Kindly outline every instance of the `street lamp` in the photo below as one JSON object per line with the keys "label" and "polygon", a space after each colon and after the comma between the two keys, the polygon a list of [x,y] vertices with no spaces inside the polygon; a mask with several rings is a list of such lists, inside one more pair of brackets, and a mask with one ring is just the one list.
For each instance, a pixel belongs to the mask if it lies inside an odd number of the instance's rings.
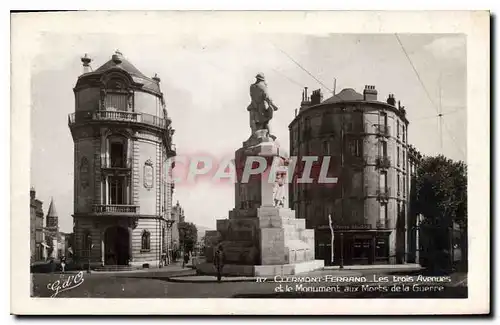
{"label": "street lamp", "polygon": [[344,268],[344,260],[343,253],[344,249],[343,248],[344,244],[343,239],[343,235],[344,235],[342,231],[340,234],[341,243],[340,252],[341,256],[340,259],[340,264],[339,268],[342,269]]}
{"label": "street lamp", "polygon": [[[166,220],[167,230],[170,234],[170,240],[172,240],[172,235],[171,230],[172,226],[175,222],[175,220],[169,219]],[[167,240],[166,254],[166,259],[167,259],[171,258],[169,256],[170,249],[169,240]],[[168,262],[170,262],[169,260]]]}

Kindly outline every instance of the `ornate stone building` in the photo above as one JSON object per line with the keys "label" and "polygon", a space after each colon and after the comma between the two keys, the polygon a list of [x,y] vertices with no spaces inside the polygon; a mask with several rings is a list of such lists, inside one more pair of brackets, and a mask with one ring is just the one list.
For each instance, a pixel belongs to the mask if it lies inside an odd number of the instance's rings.
{"label": "ornate stone building", "polygon": [[43,228],[44,230],[43,220],[44,222],[43,202],[36,198],[36,192],[34,188],[30,188],[30,193],[30,257],[31,263],[36,262],[43,261],[46,256],[46,248],[44,233]]}
{"label": "ornate stone building", "polygon": [[171,165],[166,161],[175,155],[175,148],[172,142],[173,130],[167,112],[163,94],[160,89],[160,79],[156,76],[148,78],[128,61],[117,50],[109,61],[94,71],[90,67],[91,60],[86,56],[82,58],[84,72],[78,79],[74,89],[75,99],[75,113],[70,114],[68,122],[74,142],[74,226],[75,254],[85,261],[89,260],[92,266],[105,265],[143,266],[148,263],[150,267],[160,266],[166,254],[168,228],[170,224],[173,188],[171,177]]}
{"label": "ornate stone building", "polygon": [[299,158],[303,156],[319,156],[320,163],[324,157],[331,157],[328,173],[328,177],[338,177],[338,184],[300,184],[293,182],[290,186],[290,207],[296,211],[297,217],[306,219],[306,227],[315,229],[315,250],[316,258],[325,260],[325,264],[332,264],[331,235],[328,216],[331,215],[334,232],[334,245],[333,264],[367,264],[400,263],[405,262],[408,249],[407,226],[408,197],[409,190],[408,139],[407,135],[408,123],[404,107],[397,103],[393,95],[389,95],[386,101],[379,101],[377,91],[374,86],[366,86],[362,95],[351,89],[345,89],[324,101],[320,90],[316,90],[309,96],[305,88],[300,110],[290,125],[290,154]]}

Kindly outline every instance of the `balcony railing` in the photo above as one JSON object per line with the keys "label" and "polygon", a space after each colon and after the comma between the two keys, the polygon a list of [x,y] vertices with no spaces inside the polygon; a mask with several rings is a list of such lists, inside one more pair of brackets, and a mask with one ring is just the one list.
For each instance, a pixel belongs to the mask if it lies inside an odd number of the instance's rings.
{"label": "balcony railing", "polygon": [[101,167],[104,168],[129,169],[133,168],[132,167],[132,159],[130,158],[124,159],[126,158],[124,158],[103,157],[105,158],[101,158]]}
{"label": "balcony railing", "polygon": [[71,113],[68,117],[68,123],[70,126],[75,124],[84,123],[90,121],[117,121],[137,123],[142,123],[165,129],[170,125],[170,119],[166,119],[156,116],[150,114],[133,112],[123,111],[102,110],[98,111],[82,111]]}
{"label": "balcony railing", "polygon": [[388,125],[380,124],[375,124],[375,128],[377,135],[387,137],[391,136],[390,135],[390,128]]}
{"label": "balcony railing", "polygon": [[376,166],[379,168],[389,168],[391,164],[390,163],[390,158],[387,156],[377,156],[376,161]]}
{"label": "balcony railing", "polygon": [[376,192],[377,197],[381,200],[388,200],[390,195],[390,188],[388,187],[382,188],[384,187],[379,187]]}
{"label": "balcony railing", "polygon": [[94,205],[93,208],[93,212],[96,213],[137,213],[138,207],[134,205]]}

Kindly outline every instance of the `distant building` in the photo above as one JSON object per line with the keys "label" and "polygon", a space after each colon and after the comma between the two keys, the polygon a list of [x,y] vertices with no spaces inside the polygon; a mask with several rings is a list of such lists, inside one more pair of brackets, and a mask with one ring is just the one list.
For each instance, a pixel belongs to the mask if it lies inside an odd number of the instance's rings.
{"label": "distant building", "polygon": [[[293,182],[290,186],[290,208],[294,209],[298,218],[306,218],[306,228],[315,228],[316,258],[325,260],[325,264],[331,264],[331,235],[328,218],[330,214],[334,228],[334,264],[339,264],[342,258],[344,264],[364,264],[405,263],[408,250],[407,217],[409,195],[408,122],[405,109],[390,94],[386,101],[379,101],[377,91],[374,86],[366,86],[362,95],[351,88],[346,89],[323,101],[323,96],[320,90],[313,91],[310,97],[305,88],[300,110],[290,125],[290,155],[299,157],[308,156],[331,157],[328,177],[338,177],[338,184],[300,184]],[[312,168],[318,172],[321,161]]]}
{"label": "distant building", "polygon": [[56,259],[61,257],[60,252],[61,241],[59,229],[58,219],[58,215],[55,204],[54,200],[52,197],[49,207],[46,218],[46,224],[44,230],[45,241],[47,245],[48,257]]}
{"label": "distant building", "polygon": [[75,112],[69,115],[68,122],[74,142],[74,219],[75,253],[85,261],[89,260],[92,266],[116,265],[131,266],[159,266],[168,243],[166,234],[171,214],[173,183],[171,175],[173,169],[167,161],[176,154],[172,138],[174,132],[166,108],[164,95],[161,90],[159,76],[147,77],[126,59],[117,50],[106,63],[93,71],[90,67],[91,59],[86,56],[82,58],[83,74],[79,76],[74,90],[75,98]]}
{"label": "distant building", "polygon": [[172,218],[174,222],[172,228],[171,247],[175,250],[180,248],[179,229],[178,227],[180,222],[181,223],[185,222],[185,217],[184,210],[180,204],[179,205],[179,201],[177,201],[175,206],[172,207]]}
{"label": "distant building", "polygon": [[31,251],[30,258],[31,262],[36,262],[45,260],[46,254],[46,247],[43,228],[44,213],[42,207],[44,203],[36,198],[36,192],[34,188],[30,188],[30,253]]}

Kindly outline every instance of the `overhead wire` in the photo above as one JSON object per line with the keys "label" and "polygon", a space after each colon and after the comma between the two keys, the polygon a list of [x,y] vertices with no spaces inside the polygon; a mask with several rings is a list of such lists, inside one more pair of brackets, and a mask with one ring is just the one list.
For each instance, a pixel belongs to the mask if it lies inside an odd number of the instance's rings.
{"label": "overhead wire", "polygon": [[[443,115],[444,114],[440,113],[435,104],[420,76],[420,75],[404,46],[401,41],[397,33],[396,32],[395,36],[401,48],[404,53],[414,72],[421,86],[435,111],[436,111],[438,117]],[[466,156],[465,152],[463,149],[458,143],[447,127],[445,127],[446,132],[447,132],[450,137],[454,142],[456,144],[456,148],[462,153],[465,158]]]}

